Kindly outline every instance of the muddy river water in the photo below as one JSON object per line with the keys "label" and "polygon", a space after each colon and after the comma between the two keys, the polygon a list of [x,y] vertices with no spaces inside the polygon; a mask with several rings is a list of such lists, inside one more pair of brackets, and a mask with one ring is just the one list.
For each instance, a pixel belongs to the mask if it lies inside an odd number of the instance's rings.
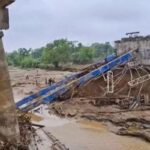
{"label": "muddy river water", "polygon": [[71,150],[150,150],[150,143],[148,143],[144,141],[137,138],[130,137],[124,136],[119,136],[109,131],[107,127],[102,123],[86,120],[78,120],[66,119],[60,118],[54,115],[49,115],[48,113],[44,113],[46,114],[43,114],[44,118],[40,123],[46,125],[45,130],[50,132],[58,139],[63,143]]}

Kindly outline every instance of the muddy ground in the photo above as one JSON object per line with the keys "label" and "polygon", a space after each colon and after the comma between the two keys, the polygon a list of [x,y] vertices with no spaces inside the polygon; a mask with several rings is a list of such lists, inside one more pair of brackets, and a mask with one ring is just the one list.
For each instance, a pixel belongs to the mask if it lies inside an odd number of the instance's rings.
{"label": "muddy ground", "polygon": [[[78,89],[72,89],[70,93],[70,97],[63,101],[58,101],[49,105],[49,112],[52,114],[56,114],[62,117],[72,117],[77,119],[81,118],[85,118],[89,120],[93,120],[97,122],[104,122],[108,126],[110,131],[116,134],[120,135],[135,136],[146,141],[150,142],[150,104],[149,100],[150,90],[150,82],[145,82],[142,86],[140,85],[135,88],[130,89],[127,83],[132,77],[136,78],[140,75],[144,75],[148,72],[139,70],[138,72],[133,68],[131,76],[129,69],[123,76],[124,69],[121,69],[114,72],[115,78],[115,82],[117,85],[114,90],[114,94],[106,94],[106,82],[103,77],[97,79],[87,84],[83,87]],[[15,101],[17,101],[26,96],[36,92],[40,89],[46,86],[45,79],[50,77],[55,78],[55,81],[58,81],[71,72],[65,71],[47,71],[39,69],[34,69],[26,70],[15,68],[10,68],[10,73]],[[139,93],[142,98],[136,107],[131,109],[130,108],[134,102],[135,98]],[[128,95],[131,98],[127,98]],[[27,76],[29,77],[27,80]]]}
{"label": "muddy ground", "polygon": [[20,100],[26,96],[30,95],[40,90],[40,89],[45,87],[48,86],[45,82],[50,78],[54,79],[56,82],[60,80],[65,76],[66,76],[71,73],[67,71],[48,71],[40,69],[22,69],[11,67],[9,67],[9,71],[11,80],[11,83],[13,90],[14,97],[15,101],[16,101]]}
{"label": "muddy ground", "polygon": [[113,71],[114,77],[114,86],[115,84],[114,92],[111,94],[106,92],[107,85],[105,79],[105,77],[101,77],[94,80],[90,82],[83,87],[71,90],[70,94],[70,98],[64,101],[61,101],[56,103],[50,104],[49,108],[51,113],[54,113],[64,117],[86,118],[87,119],[111,124],[110,129],[113,132],[119,135],[135,136],[150,142],[150,89],[149,84],[150,86],[150,80],[131,88],[127,83],[132,79],[134,79],[149,73],[149,71],[142,68],[125,69],[124,67]]}

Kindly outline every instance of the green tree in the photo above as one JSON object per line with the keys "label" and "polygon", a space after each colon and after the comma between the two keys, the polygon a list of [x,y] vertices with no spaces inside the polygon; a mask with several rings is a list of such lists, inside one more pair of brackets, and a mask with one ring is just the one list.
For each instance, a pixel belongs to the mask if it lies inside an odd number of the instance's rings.
{"label": "green tree", "polygon": [[36,59],[35,59],[30,56],[28,56],[26,57],[22,60],[20,65],[22,66],[20,67],[27,68],[38,68],[40,62]]}
{"label": "green tree", "polygon": [[43,59],[45,62],[46,63],[51,63],[57,68],[58,68],[60,64],[66,63],[70,61],[70,57],[71,51],[73,47],[72,48],[72,43],[66,40],[66,39],[62,39],[60,40],[56,40],[52,43],[47,44],[47,45],[43,52]]}
{"label": "green tree", "polygon": [[93,49],[89,47],[82,47],[84,46],[80,47],[80,49],[76,52],[72,54],[73,62],[79,64],[84,64],[92,62],[93,56]]}
{"label": "green tree", "polygon": [[43,47],[35,49],[31,49],[21,48],[10,53],[7,53],[7,60],[9,65],[19,66],[28,68],[31,67],[37,67],[46,68],[53,67],[57,68],[61,66],[62,65],[69,63],[82,64],[91,63],[98,60],[103,59],[108,55],[113,53],[116,52],[109,42],[103,43],[94,43],[90,46],[85,46],[81,43],[76,41],[69,41],[66,39],[59,39],[61,40],[56,40],[50,43]]}
{"label": "green tree", "polygon": [[42,48],[38,48],[31,51],[31,54],[33,58],[37,59],[41,59],[43,51],[44,51],[45,47],[40,47]]}
{"label": "green tree", "polygon": [[7,60],[9,65],[19,66],[20,64],[20,57],[17,51],[13,51],[12,53],[8,53],[7,56]]}
{"label": "green tree", "polygon": [[26,48],[20,48],[19,47],[18,52],[21,57],[25,57],[30,55],[30,51],[31,53],[32,49],[27,50]]}
{"label": "green tree", "polygon": [[114,48],[113,48],[109,42],[105,42],[107,43],[94,43],[90,46],[94,49],[94,57],[97,58],[104,59],[106,56],[115,52]]}

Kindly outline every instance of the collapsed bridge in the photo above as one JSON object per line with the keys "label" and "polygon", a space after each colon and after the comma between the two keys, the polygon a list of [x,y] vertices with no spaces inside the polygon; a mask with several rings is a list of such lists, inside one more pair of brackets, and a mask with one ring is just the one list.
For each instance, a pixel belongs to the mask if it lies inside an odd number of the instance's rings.
{"label": "collapsed bridge", "polygon": [[110,71],[122,65],[124,65],[131,61],[135,61],[138,54],[138,50],[136,49],[137,50],[132,50],[123,54],[122,55],[117,57],[118,56],[112,55],[108,56],[105,60],[105,62],[101,63],[100,62],[90,65],[90,67],[89,67],[83,71],[75,73],[56,83],[46,88],[41,90],[37,93],[36,93],[24,98],[18,102],[16,104],[17,108],[22,110],[23,111],[29,111],[41,105],[42,104],[47,104],[56,100],[59,98],[63,97],[65,95],[70,92],[71,89],[82,87],[86,84],[92,80],[104,75],[105,74],[107,73],[107,91],[111,93],[113,92],[113,76],[111,72]]}

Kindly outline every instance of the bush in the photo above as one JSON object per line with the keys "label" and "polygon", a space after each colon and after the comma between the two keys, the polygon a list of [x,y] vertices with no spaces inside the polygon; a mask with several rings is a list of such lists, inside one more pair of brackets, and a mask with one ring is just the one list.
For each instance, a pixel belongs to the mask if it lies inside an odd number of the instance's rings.
{"label": "bush", "polygon": [[38,67],[42,69],[54,69],[54,66],[50,64],[40,63]]}
{"label": "bush", "polygon": [[21,62],[21,67],[26,68],[38,68],[39,66],[40,61],[36,59],[33,59],[30,55],[29,57],[25,57]]}

